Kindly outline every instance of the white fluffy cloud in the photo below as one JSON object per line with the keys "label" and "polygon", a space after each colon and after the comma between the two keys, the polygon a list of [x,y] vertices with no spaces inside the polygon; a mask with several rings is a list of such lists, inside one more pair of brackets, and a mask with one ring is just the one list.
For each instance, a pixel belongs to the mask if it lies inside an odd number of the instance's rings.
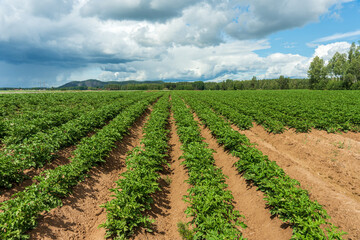
{"label": "white fluffy cloud", "polygon": [[[273,77],[281,74],[289,76],[302,76],[308,59],[299,55],[275,53],[267,57],[261,57],[253,51],[271,47],[264,37],[277,31],[302,26],[317,19],[335,4],[340,4],[346,0],[321,0],[317,1],[307,0],[231,0],[181,0],[46,0],[42,1],[30,0],[0,0],[0,75],[9,82],[11,77],[16,81],[21,78],[21,84],[31,86],[31,82],[43,78],[49,79],[49,85],[59,85],[69,80],[77,80],[89,76],[93,78],[124,80],[180,79],[197,80],[220,79],[228,77],[245,79],[255,75],[262,77]],[[347,48],[344,44],[332,46],[327,50],[320,46],[316,51],[324,55],[331,54],[331,50]],[[49,70],[46,74],[35,74],[32,69]],[[10,73],[7,69],[13,69],[15,73]]]}
{"label": "white fluffy cloud", "polygon": [[330,60],[335,53],[337,52],[342,53],[346,53],[348,52],[351,45],[347,42],[337,42],[333,43],[324,45],[320,45],[316,48],[314,53],[314,57],[317,56],[325,60],[326,61]]}

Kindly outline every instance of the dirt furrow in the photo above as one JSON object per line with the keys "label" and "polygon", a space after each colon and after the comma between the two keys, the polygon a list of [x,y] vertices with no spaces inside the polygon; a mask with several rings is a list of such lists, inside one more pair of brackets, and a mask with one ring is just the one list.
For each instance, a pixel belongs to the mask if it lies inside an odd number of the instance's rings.
{"label": "dirt furrow", "polygon": [[[214,154],[215,164],[222,169],[223,173],[228,177],[226,180],[226,184],[228,184],[228,188],[232,193],[234,197],[234,206],[241,214],[245,216],[244,222],[248,227],[242,231],[244,237],[253,240],[261,240],[265,239],[272,240],[290,239],[292,235],[292,229],[276,217],[272,217],[266,206],[266,202],[263,200],[264,196],[261,192],[256,190],[256,187],[246,182],[246,180],[241,176],[233,165],[239,160],[239,159],[225,152],[224,148],[217,143],[215,138],[212,135],[210,130],[203,125],[201,125],[201,133],[205,140],[209,145],[210,148],[216,151]],[[199,121],[195,114],[195,120]]]}
{"label": "dirt furrow", "polygon": [[42,216],[36,229],[30,232],[31,239],[80,239],[93,240],[104,239],[105,233],[105,229],[101,228],[99,230],[98,225],[106,221],[106,212],[104,208],[100,208],[100,205],[104,204],[111,199],[111,192],[108,190],[116,186],[115,180],[119,179],[119,174],[123,173],[126,169],[125,164],[125,160],[128,151],[139,145],[142,138],[142,129],[151,110],[149,110],[139,118],[129,131],[129,135],[125,136],[121,142],[116,143],[116,148],[114,148],[110,155],[102,165],[94,168],[89,173],[89,177],[75,187],[72,195],[63,200],[63,206],[52,210]]}
{"label": "dirt furrow", "polygon": [[[347,149],[340,149],[333,143],[334,137],[321,134],[318,134],[316,130],[310,133],[296,133],[290,130],[282,134],[269,134],[261,126],[255,125],[252,129],[244,131],[239,130],[235,125],[233,128],[246,135],[252,142],[258,144],[257,148],[274,161],[292,178],[298,180],[303,188],[308,190],[312,200],[316,200],[323,205],[327,212],[332,217],[331,222],[338,226],[343,230],[349,233],[345,238],[352,239],[360,239],[360,230],[358,227],[360,223],[359,177],[357,173],[359,159],[356,158],[356,152],[352,152],[357,148]],[[338,153],[334,155],[335,150]],[[334,157],[335,160],[330,159]]]}
{"label": "dirt furrow", "polygon": [[171,113],[170,122],[170,136],[169,143],[170,147],[169,154],[169,158],[170,168],[165,171],[162,175],[162,179],[160,183],[163,191],[154,195],[154,203],[151,211],[148,212],[152,218],[156,221],[154,224],[154,232],[152,233],[146,232],[142,230],[135,235],[134,239],[154,239],[158,240],[177,239],[181,239],[181,237],[177,230],[177,223],[181,221],[184,222],[190,221],[186,217],[185,211],[187,207],[186,203],[183,200],[183,196],[187,194],[188,184],[184,182],[188,177],[185,167],[181,164],[182,160],[179,159],[182,154],[180,147],[181,143],[177,134],[176,131],[175,121]]}
{"label": "dirt furrow", "polygon": [[76,149],[76,146],[70,146],[58,151],[54,155],[54,159],[49,163],[44,166],[45,167],[34,169],[36,168],[24,170],[24,174],[30,179],[27,179],[20,183],[14,184],[13,188],[7,189],[0,189],[0,202],[6,201],[10,199],[11,199],[12,195],[18,192],[22,191],[28,186],[29,186],[34,183],[33,177],[38,175],[43,171],[56,168],[58,166],[67,164],[71,161],[69,160],[72,156],[73,151]]}
{"label": "dirt furrow", "polygon": [[360,186],[360,177],[358,173],[360,170],[359,160],[360,162],[360,154],[356,152],[360,149],[360,144],[352,140],[345,140],[341,135],[322,133],[316,129],[310,133],[296,133],[291,129],[282,134],[268,134],[261,126],[256,125],[249,131],[242,131],[242,133],[249,134],[253,134],[264,140],[267,144],[272,146],[277,150],[290,157],[290,158],[299,159],[299,163],[328,182],[339,187],[340,191],[355,199],[356,201],[360,201],[360,189],[357,187]]}

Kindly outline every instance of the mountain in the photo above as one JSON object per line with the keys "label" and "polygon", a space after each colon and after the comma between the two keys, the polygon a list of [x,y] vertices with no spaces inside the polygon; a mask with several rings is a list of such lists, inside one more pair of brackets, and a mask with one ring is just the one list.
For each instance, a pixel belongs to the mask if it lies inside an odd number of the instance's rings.
{"label": "mountain", "polygon": [[165,82],[161,81],[137,81],[133,80],[127,81],[116,81],[104,82],[99,80],[93,79],[87,79],[89,80],[79,81],[73,81],[65,84],[57,88],[60,88],[58,89],[64,88],[68,88],[87,87],[91,87],[102,88],[107,85],[112,84],[120,85],[133,84],[150,83],[148,84],[155,83],[160,84]]}

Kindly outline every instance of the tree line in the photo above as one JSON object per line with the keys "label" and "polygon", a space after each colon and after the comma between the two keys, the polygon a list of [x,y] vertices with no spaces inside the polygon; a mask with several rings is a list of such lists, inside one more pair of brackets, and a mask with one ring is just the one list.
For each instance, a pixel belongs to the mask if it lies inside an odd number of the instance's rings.
{"label": "tree line", "polygon": [[321,58],[317,56],[313,59],[309,66],[307,79],[294,79],[286,77],[282,75],[275,79],[264,79],[258,80],[255,76],[250,80],[234,80],[228,79],[221,82],[205,82],[201,81],[189,82],[170,82],[148,83],[140,83],[118,84],[114,83],[108,84],[103,87],[75,87],[56,89],[52,90],[98,90],[102,89],[109,90],[251,90],[262,89],[266,90],[287,89],[316,89],[339,90],[345,89],[360,90],[360,40],[359,45],[352,43],[348,53],[342,53],[336,52],[327,63]]}
{"label": "tree line", "polygon": [[[66,88],[65,90],[98,90],[102,89],[109,90],[251,90],[262,89],[266,90],[285,89],[305,89],[309,88],[309,79],[292,79],[282,76],[277,79],[270,79],[258,80],[255,76],[250,80],[234,80],[228,79],[224,81],[220,82],[205,82],[201,81],[189,82],[176,82],[152,83],[130,84],[109,84],[101,88],[87,87],[80,87]],[[63,88],[58,90],[64,90]]]}
{"label": "tree line", "polygon": [[330,89],[328,90],[337,89],[360,89],[360,45],[357,45],[353,42],[348,52],[349,53],[342,53],[336,52],[326,65],[325,61],[321,57],[316,56],[311,63],[308,71],[309,85],[309,89]]}

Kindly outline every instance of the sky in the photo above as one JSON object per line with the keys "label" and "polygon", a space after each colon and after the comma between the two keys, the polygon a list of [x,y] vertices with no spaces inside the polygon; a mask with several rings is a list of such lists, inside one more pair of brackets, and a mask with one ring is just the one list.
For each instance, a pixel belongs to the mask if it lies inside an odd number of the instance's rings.
{"label": "sky", "polygon": [[0,87],[56,87],[74,80],[97,79],[104,81],[148,80],[193,81],[222,81],[228,79],[240,80],[251,79],[253,75],[259,79],[285,77],[306,77],[309,65],[313,57],[318,56],[328,61],[335,52],[347,52],[351,43],[360,40],[360,1],[348,0],[196,0],[29,0],[0,0]]}

